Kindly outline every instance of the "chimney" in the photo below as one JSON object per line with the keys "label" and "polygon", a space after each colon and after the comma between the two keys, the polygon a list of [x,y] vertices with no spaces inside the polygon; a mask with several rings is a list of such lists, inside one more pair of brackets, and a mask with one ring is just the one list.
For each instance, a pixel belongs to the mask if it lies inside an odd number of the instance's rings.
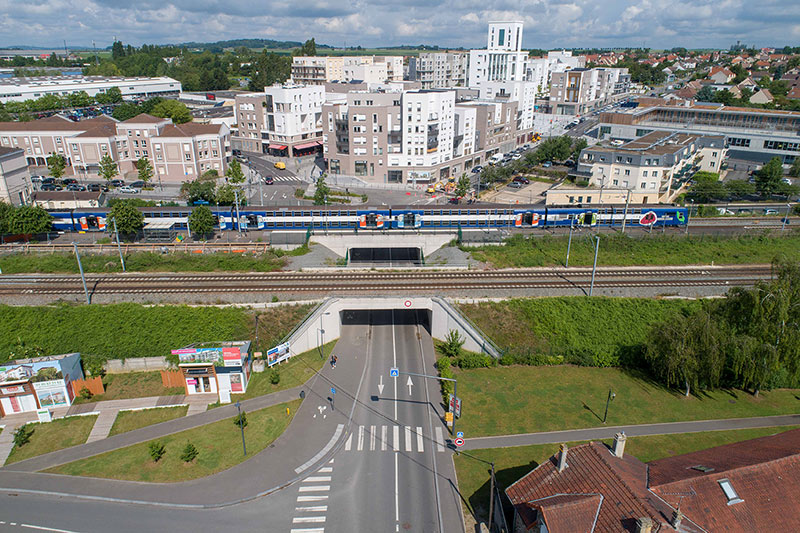
{"label": "chimney", "polygon": [[683,517],[683,514],[678,507],[673,513],[670,523],[675,530],[679,530],[680,528]]}
{"label": "chimney", "polygon": [[568,448],[566,444],[561,444],[559,449],[558,460],[558,472],[563,472],[567,465],[566,460],[567,456]]}
{"label": "chimney", "polygon": [[653,523],[650,517],[639,517],[636,522],[636,530],[635,528],[636,533],[652,533]]}
{"label": "chimney", "polygon": [[616,434],[614,438],[612,452],[617,458],[622,458],[624,454],[624,450],[627,437],[623,431]]}

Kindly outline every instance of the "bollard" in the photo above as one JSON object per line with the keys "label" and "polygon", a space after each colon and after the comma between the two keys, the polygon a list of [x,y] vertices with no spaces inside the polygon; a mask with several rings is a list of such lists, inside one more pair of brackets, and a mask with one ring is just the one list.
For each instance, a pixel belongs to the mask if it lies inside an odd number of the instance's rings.
{"label": "bollard", "polygon": [[291,415],[290,414],[290,407],[289,409],[287,406],[286,411],[287,416]]}

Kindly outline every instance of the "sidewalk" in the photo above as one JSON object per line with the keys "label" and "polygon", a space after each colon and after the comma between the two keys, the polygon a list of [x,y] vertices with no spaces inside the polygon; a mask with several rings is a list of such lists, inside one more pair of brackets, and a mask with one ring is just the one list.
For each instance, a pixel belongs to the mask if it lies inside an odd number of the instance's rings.
{"label": "sidewalk", "polygon": [[467,438],[465,444],[461,449],[468,450],[521,446],[607,439],[613,438],[615,434],[623,430],[628,437],[637,436],[657,435],[760,428],[796,425],[800,425],[800,414],[757,417],[679,422],[646,424],[627,426],[612,426],[548,432],[472,438]]}

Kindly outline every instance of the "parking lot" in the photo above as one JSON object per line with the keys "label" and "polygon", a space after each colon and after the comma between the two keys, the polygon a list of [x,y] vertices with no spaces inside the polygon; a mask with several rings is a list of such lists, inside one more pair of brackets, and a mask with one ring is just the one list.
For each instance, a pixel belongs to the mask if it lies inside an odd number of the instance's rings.
{"label": "parking lot", "polygon": [[553,184],[543,182],[531,181],[529,184],[520,186],[522,188],[514,188],[507,186],[498,186],[496,191],[490,190],[481,197],[481,202],[508,204],[525,204],[542,203],[545,201],[544,192],[550,188]]}

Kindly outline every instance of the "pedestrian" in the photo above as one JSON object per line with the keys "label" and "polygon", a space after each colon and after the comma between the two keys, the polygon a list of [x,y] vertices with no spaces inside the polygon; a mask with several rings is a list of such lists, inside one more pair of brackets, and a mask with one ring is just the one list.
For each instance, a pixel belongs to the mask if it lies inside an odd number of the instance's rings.
{"label": "pedestrian", "polygon": [[334,354],[333,356],[332,354],[331,362],[332,368],[335,368],[338,360],[338,357]]}

